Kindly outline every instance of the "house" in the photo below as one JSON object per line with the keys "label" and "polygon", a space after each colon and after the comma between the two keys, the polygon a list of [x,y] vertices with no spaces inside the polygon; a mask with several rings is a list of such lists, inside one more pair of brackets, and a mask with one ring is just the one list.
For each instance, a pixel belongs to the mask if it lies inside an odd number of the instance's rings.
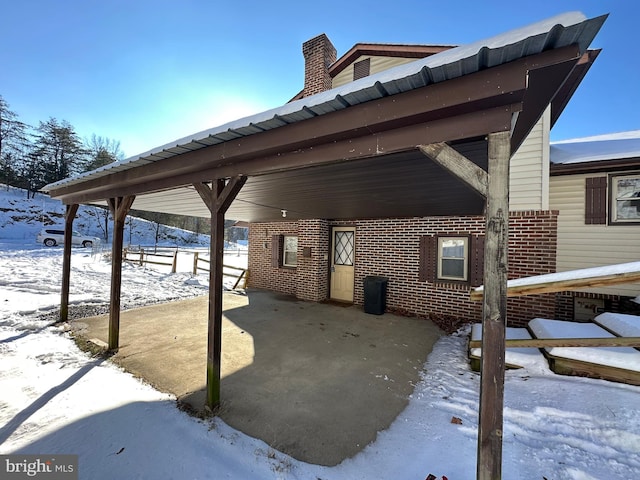
{"label": "house", "polygon": [[[272,222],[251,222],[249,233],[249,267],[252,286],[278,291],[311,301],[331,300],[361,305],[365,302],[363,283],[367,276],[387,277],[386,304],[388,311],[431,318],[443,326],[453,328],[461,321],[476,321],[481,317],[482,305],[469,299],[469,288],[482,284],[484,218],[480,210],[476,215],[419,215],[418,209],[405,209],[402,216],[390,214],[384,188],[372,183],[366,200],[378,209],[374,217],[358,217],[346,203],[323,218],[289,220],[293,213],[301,217],[300,206],[292,195],[280,204],[282,218]],[[550,155],[549,132],[577,85],[597,56],[597,50],[585,53],[575,82],[558,92],[511,159],[509,214],[509,279],[555,272],[559,263],[565,264],[558,247],[559,209],[550,204]],[[452,48],[448,46],[424,46],[357,44],[339,59],[327,35],[322,34],[304,43],[302,49],[305,58],[304,89],[293,99],[299,99],[367,77]],[[567,295],[543,294],[508,300],[508,320],[511,325],[521,325],[536,317],[556,318],[559,313],[569,314],[565,305]],[[333,185],[342,199],[350,177],[376,175],[375,166],[370,166],[367,171],[353,168],[328,176],[318,172],[318,181]],[[404,162],[396,167],[404,170],[407,195],[412,191],[412,168],[417,180],[421,174],[415,163]],[[486,146],[481,141],[454,147],[464,155],[481,152]],[[401,194],[403,185],[389,185]]]}
{"label": "house", "polygon": [[[543,162],[550,129],[598,54],[588,48],[607,17],[589,18],[574,11],[461,47],[445,50],[293,101],[278,108],[206,130],[91,172],[48,185],[44,189],[66,204],[65,227],[70,231],[79,203],[108,204],[114,218],[108,348],[119,348],[121,270],[124,220],[135,201],[136,209],[211,217],[212,226],[206,370],[206,404],[213,409],[220,404],[221,358],[223,230],[225,217],[248,221],[253,284],[316,301],[332,298],[362,303],[361,281],[369,275],[388,276],[388,308],[401,312],[439,316],[444,320],[480,317],[480,305],[467,301],[470,286],[479,281],[481,265],[484,270],[483,347],[478,438],[478,479],[500,478],[504,381],[504,341],[507,277],[555,271],[557,244],[557,213],[548,206],[548,162]],[[509,301],[509,314],[515,322],[555,309],[555,297],[542,295]],[[70,282],[71,238],[65,238],[60,318],[66,321]],[[509,183],[514,190],[509,203]],[[319,63],[328,64],[323,53]]]}
{"label": "house", "polygon": [[[555,142],[550,145],[550,158],[551,162],[549,187],[550,207],[558,213],[557,270],[562,271],[640,260],[640,130],[635,131]],[[640,283],[601,287],[557,294],[557,319],[591,320],[596,315],[604,310],[609,311],[640,314],[640,305],[630,300],[640,294]]]}

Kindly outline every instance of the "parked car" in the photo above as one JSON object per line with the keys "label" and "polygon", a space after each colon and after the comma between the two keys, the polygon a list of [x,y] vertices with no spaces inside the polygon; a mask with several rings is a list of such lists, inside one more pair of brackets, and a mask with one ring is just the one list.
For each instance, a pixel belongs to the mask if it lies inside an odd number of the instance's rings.
{"label": "parked car", "polygon": [[[52,247],[60,244],[64,244],[64,229],[57,227],[50,227],[41,230],[36,237],[36,241],[43,244],[48,247]],[[85,236],[73,230],[72,241],[72,245],[80,245],[87,248],[90,248],[97,244],[101,241],[95,237]]]}

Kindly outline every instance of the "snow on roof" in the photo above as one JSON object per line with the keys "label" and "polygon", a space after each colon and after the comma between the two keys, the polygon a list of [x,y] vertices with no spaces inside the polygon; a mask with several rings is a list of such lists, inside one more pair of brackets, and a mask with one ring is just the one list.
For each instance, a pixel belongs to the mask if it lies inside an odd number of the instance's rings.
{"label": "snow on roof", "polygon": [[631,131],[602,135],[551,142],[550,151],[550,159],[553,164],[570,164],[599,161],[633,158],[640,157],[640,129]]}
{"label": "snow on roof", "polygon": [[581,52],[585,51],[599,30],[606,17],[587,19],[581,12],[567,12],[539,22],[466,45],[461,46],[360,79],[342,86],[288,103],[280,107],[224,124],[177,140],[121,161],[47,185],[42,190],[46,192],[57,187],[79,183],[89,178],[97,178],[216,144],[262,132],[373,100],[455,78],[551,49],[578,43]]}

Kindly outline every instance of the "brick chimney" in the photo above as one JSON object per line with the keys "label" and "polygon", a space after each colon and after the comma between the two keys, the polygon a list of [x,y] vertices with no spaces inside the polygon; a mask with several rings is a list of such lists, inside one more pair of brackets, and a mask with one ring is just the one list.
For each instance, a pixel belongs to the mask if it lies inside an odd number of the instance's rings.
{"label": "brick chimney", "polygon": [[302,49],[305,61],[305,72],[304,87],[302,96],[305,97],[331,89],[332,84],[332,80],[329,74],[329,66],[336,61],[336,49],[324,33],[303,43]]}

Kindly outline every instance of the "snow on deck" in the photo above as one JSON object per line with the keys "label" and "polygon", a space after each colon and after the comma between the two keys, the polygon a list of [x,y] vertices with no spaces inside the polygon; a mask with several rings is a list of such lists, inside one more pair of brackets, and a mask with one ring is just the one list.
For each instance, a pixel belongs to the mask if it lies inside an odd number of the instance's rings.
{"label": "snow on deck", "polygon": [[[544,349],[552,356],[603,365],[632,371],[640,372],[640,351],[630,347],[554,347]],[[529,328],[536,338],[614,338],[615,336],[596,324],[571,322],[556,320],[537,318],[529,321]]]}
{"label": "snow on deck", "polygon": [[[538,364],[542,356],[538,348],[527,347],[529,348],[506,348],[505,359],[506,364],[516,366],[523,367]],[[526,328],[522,328],[506,327],[506,339],[530,339],[532,338]],[[472,326],[471,337],[472,341],[478,341],[482,339],[482,323],[477,323]],[[470,356],[480,358],[482,349],[481,347],[470,349]]]}
{"label": "snow on deck", "polygon": [[595,317],[594,322],[622,337],[640,337],[640,316],[618,313],[605,312]]}

